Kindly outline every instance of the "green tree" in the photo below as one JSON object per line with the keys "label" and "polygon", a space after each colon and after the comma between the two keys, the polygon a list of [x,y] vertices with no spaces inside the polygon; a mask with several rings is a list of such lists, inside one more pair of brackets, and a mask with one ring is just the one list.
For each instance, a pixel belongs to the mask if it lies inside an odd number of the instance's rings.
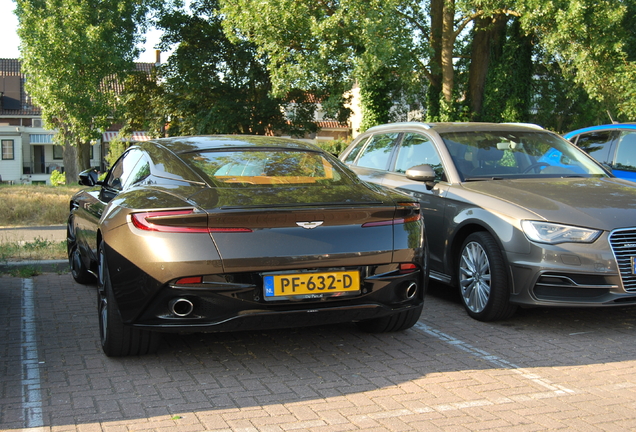
{"label": "green tree", "polygon": [[533,90],[533,77],[535,70],[532,60],[534,52],[533,47],[535,41],[529,36],[523,33],[520,28],[520,23],[518,19],[510,19],[498,33],[499,41],[491,46],[490,63],[484,82],[483,99],[483,104],[473,104],[471,112],[474,120],[497,122],[507,121],[512,122],[529,122]]}
{"label": "green tree", "polygon": [[543,58],[538,54],[539,63],[535,65],[535,77],[533,81],[534,103],[530,114],[529,121],[540,125],[544,127],[561,133],[591,125],[607,123],[611,120],[607,114],[607,109],[599,101],[591,99],[584,89],[563,74],[559,65],[555,60],[548,57]]}
{"label": "green tree", "polygon": [[[339,119],[345,113],[346,93],[356,81],[361,88],[363,109],[369,119],[383,119],[389,117],[386,111],[387,103],[394,95],[383,96],[379,92],[401,89],[395,87],[395,83],[402,85],[413,81],[412,56],[406,40],[411,36],[399,23],[401,18],[395,14],[395,1],[365,0],[321,1],[271,0],[221,0],[222,12],[227,18],[225,24],[226,32],[238,40],[248,39],[256,45],[259,53],[268,57],[268,66],[272,79],[272,92],[277,95],[285,95],[292,87],[323,94],[328,116]],[[372,125],[374,121],[367,121],[367,125]]]}
{"label": "green tree", "polygon": [[598,102],[616,117],[624,119],[633,118],[636,114],[636,91],[633,85],[636,74],[636,65],[632,51],[634,36],[633,24],[634,4],[623,0],[608,0],[601,2],[589,0],[560,0],[549,2],[538,0],[523,0],[519,6],[522,28],[534,32],[543,50],[557,61],[564,78],[581,87],[590,98]]}
{"label": "green tree", "polygon": [[150,4],[144,1],[122,0],[79,1],[67,0],[17,0],[18,32],[21,39],[20,47],[23,72],[27,77],[26,88],[36,104],[42,109],[42,116],[48,128],[57,130],[55,141],[64,146],[64,161],[67,185],[76,181],[78,171],[87,168],[90,163],[89,144],[111,123],[116,104],[116,89],[126,72],[133,70],[133,61],[137,53],[135,46],[139,39],[139,25],[144,23]]}
{"label": "green tree", "polygon": [[[223,12],[228,18],[228,30],[252,41],[271,58],[270,68],[275,92],[291,84],[303,88],[318,85],[335,92],[356,81],[360,84],[366,121],[371,124],[389,117],[387,110],[389,95],[397,89],[411,91],[413,82],[427,88],[427,120],[444,120],[479,119],[484,115],[501,120],[514,121],[528,118],[539,105],[535,84],[536,74],[546,69],[535,57],[536,50],[544,51],[557,62],[563,77],[585,91],[589,98],[626,116],[635,112],[636,92],[633,86],[635,33],[628,18],[635,15],[633,2],[610,0],[601,3],[591,0],[559,0],[547,3],[541,0],[518,0],[511,3],[498,0],[432,0],[425,2],[406,0],[367,1],[363,0],[318,1],[302,0],[221,0]],[[508,99],[505,106],[496,107],[495,100],[502,97]],[[488,103],[488,113],[484,112],[484,102]]]}
{"label": "green tree", "polygon": [[160,77],[157,68],[153,68],[150,73],[140,70],[129,73],[123,79],[123,89],[119,97],[120,108],[117,112],[118,120],[121,124],[120,135],[124,137],[130,136],[135,131],[146,131],[150,136],[157,137],[164,136],[166,132],[167,116],[164,104],[164,89],[160,82]]}
{"label": "green tree", "polygon": [[222,28],[223,16],[219,14],[217,0],[199,0],[190,4],[191,14],[179,9],[163,15],[158,24],[165,31],[162,41],[163,48],[176,46],[175,52],[161,69],[163,84],[161,103],[166,118],[170,120],[169,135],[224,133],[265,134],[281,131],[297,135],[316,131],[316,125],[312,122],[316,104],[302,92],[295,92],[290,88],[286,95],[273,96],[266,57],[259,55],[251,42],[244,40],[229,40]]}

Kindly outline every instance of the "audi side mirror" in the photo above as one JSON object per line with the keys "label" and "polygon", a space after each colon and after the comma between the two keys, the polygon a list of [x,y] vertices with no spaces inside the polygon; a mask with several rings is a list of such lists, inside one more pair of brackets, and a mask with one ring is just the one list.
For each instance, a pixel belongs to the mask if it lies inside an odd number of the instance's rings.
{"label": "audi side mirror", "polygon": [[410,168],[406,170],[406,177],[411,180],[425,183],[428,190],[434,188],[435,172],[431,166],[427,164],[423,165],[418,165]]}

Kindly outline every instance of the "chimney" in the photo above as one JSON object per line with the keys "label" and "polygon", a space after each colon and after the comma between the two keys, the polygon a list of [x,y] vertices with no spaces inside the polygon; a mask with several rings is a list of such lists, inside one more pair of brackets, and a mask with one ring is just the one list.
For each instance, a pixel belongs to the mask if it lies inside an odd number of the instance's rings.
{"label": "chimney", "polygon": [[155,50],[156,58],[156,60],[155,65],[158,66],[161,64],[161,51],[159,50]]}

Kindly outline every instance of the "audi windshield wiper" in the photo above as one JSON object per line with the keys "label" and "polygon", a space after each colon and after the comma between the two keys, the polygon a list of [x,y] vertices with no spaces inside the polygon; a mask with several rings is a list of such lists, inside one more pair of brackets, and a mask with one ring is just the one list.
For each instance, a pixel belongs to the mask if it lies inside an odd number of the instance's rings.
{"label": "audi windshield wiper", "polygon": [[464,181],[465,182],[479,181],[498,180],[502,180],[505,178],[498,176],[495,176],[491,177],[473,177],[465,178]]}

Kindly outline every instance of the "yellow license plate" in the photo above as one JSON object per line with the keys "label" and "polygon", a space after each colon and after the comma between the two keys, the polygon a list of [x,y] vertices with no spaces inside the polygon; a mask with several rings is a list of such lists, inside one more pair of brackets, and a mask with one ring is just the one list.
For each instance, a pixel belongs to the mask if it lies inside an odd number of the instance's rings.
{"label": "yellow license plate", "polygon": [[332,272],[308,273],[296,273],[267,275],[263,276],[265,299],[274,299],[282,297],[297,296],[318,297],[336,296],[345,293],[351,294],[360,290],[360,277],[358,271],[336,271]]}

